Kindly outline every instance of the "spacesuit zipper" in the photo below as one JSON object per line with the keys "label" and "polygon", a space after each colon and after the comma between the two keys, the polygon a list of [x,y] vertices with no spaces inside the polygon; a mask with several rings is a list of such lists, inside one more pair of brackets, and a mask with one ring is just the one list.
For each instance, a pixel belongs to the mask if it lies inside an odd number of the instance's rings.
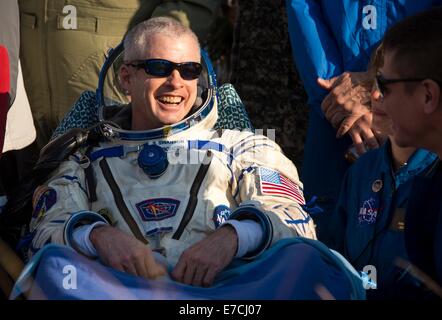
{"label": "spacesuit zipper", "polygon": [[146,244],[148,243],[139,229],[137,224],[127,207],[125,203],[120,189],[113,176],[108,163],[107,163],[106,159],[102,159],[99,164],[102,171],[105,179],[109,186],[112,192],[116,204],[119,211],[127,224],[136,238],[140,241]]}
{"label": "spacesuit zipper", "polygon": [[210,150],[206,153],[206,157],[203,164],[201,164],[190,190],[190,198],[186,208],[182,219],[175,233],[173,234],[172,239],[179,240],[185,228],[188,224],[193,216],[198,200],[198,194],[199,190],[207,172],[211,162],[207,163],[207,158],[211,158],[212,155]]}

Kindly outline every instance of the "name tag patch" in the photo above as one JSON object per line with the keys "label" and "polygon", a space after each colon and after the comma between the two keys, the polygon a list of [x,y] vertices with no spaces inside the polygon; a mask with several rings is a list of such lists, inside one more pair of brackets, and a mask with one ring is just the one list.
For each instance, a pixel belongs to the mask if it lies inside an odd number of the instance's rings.
{"label": "name tag patch", "polygon": [[394,231],[396,231],[403,232],[405,228],[405,215],[406,209],[404,208],[396,208],[390,225],[390,229]]}

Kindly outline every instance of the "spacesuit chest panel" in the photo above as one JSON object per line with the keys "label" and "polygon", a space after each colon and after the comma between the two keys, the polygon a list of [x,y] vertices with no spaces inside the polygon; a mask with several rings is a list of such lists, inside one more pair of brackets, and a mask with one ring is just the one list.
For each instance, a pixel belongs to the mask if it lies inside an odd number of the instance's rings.
{"label": "spacesuit chest panel", "polygon": [[[170,163],[165,173],[156,179],[149,178],[137,164],[136,154],[121,158],[116,157],[99,160],[96,165],[97,187],[98,201],[92,205],[94,210],[98,212],[104,208],[116,223],[126,225],[124,229],[135,234],[137,228],[145,239],[160,234],[167,235],[177,240],[188,233],[188,231],[199,233],[215,228],[213,220],[213,211],[216,206],[221,204],[229,206],[233,200],[228,190],[231,174],[224,164],[220,157],[212,156],[209,162],[201,163]],[[104,170],[103,161],[107,162],[108,170]],[[125,211],[129,212],[130,217],[125,216]],[[117,193],[121,193],[120,198]]]}

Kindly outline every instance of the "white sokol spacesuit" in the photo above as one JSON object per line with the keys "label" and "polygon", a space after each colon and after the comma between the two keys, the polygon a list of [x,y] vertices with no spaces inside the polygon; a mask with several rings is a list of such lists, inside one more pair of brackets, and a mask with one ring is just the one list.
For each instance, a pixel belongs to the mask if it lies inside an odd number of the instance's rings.
{"label": "white sokol spacesuit", "polygon": [[[30,253],[49,243],[60,243],[76,247],[72,237],[73,230],[79,226],[100,221],[106,222],[134,236],[165,256],[169,264],[175,265],[184,250],[207,236],[226,220],[255,220],[263,229],[263,240],[256,250],[247,254],[245,258],[253,258],[280,239],[297,236],[316,238],[312,219],[302,208],[304,201],[301,184],[295,165],[284,156],[279,146],[269,138],[248,131],[212,130],[218,118],[215,92],[209,92],[208,97],[211,101],[175,126],[168,126],[141,134],[124,130],[112,136],[112,129],[108,130],[107,138],[92,148],[82,149],[65,161],[51,176],[45,185],[39,187],[33,195],[34,211],[30,227],[34,234]],[[126,107],[113,120],[123,128],[130,122],[130,107]],[[95,184],[88,182],[90,176],[94,176]]]}

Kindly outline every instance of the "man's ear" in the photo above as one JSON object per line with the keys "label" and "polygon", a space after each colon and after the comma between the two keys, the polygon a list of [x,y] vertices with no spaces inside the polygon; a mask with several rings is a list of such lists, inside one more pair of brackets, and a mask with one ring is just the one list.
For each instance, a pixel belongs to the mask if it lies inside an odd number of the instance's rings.
{"label": "man's ear", "polygon": [[429,79],[425,79],[422,83],[425,89],[424,94],[425,94],[424,99],[424,112],[427,114],[431,114],[436,111],[438,107],[441,102],[441,89],[438,83],[437,83],[433,80]]}
{"label": "man's ear", "polygon": [[130,91],[132,78],[132,74],[131,71],[127,65],[124,64],[120,67],[119,72],[119,80],[120,84],[124,91],[126,95],[130,95],[131,92]]}

